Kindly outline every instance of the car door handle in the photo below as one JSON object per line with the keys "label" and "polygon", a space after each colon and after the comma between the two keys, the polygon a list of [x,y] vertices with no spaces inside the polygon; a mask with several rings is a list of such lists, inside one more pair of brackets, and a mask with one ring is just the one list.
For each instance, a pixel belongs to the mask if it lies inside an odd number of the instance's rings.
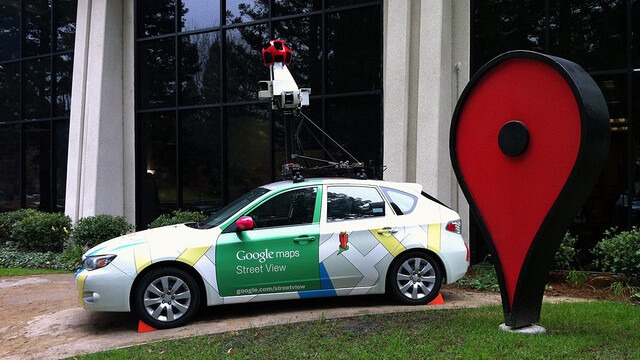
{"label": "car door handle", "polygon": [[384,228],[377,230],[377,233],[382,235],[393,234],[397,233],[398,231],[398,229],[397,228],[385,227]]}
{"label": "car door handle", "polygon": [[305,235],[298,237],[293,239],[294,242],[303,243],[307,243],[315,240],[314,237]]}

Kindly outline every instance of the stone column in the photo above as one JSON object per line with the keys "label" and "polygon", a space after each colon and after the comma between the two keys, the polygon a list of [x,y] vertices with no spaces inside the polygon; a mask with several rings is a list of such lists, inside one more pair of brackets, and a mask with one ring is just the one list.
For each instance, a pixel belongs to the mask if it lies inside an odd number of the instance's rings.
{"label": "stone column", "polygon": [[65,212],[75,221],[82,217],[102,214],[125,215],[130,222],[134,221],[133,140],[134,136],[133,121],[133,6],[131,1],[95,0],[85,0],[78,2],[70,124]]}

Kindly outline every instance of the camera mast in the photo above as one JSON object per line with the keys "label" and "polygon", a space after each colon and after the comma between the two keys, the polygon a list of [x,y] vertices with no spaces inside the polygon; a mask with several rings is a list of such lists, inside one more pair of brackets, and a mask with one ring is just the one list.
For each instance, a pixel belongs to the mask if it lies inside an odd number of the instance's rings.
{"label": "camera mast", "polygon": [[[376,170],[373,164],[366,165],[357,159],[306,115],[302,112],[302,108],[309,106],[311,88],[299,88],[288,68],[292,60],[292,53],[282,40],[271,40],[262,50],[262,58],[265,66],[269,67],[270,80],[259,81],[258,99],[271,100],[272,109],[279,112],[283,115],[285,130],[285,150],[287,163],[282,165],[281,179],[292,178],[295,182],[304,180],[303,174],[309,176],[333,176],[354,177],[358,179],[367,179],[367,169],[371,175],[375,176]],[[297,144],[302,149],[299,137],[301,129],[305,125],[311,130],[319,132],[350,159],[336,162],[307,156],[297,153]],[[312,136],[332,159],[336,159],[316,136]],[[309,162],[319,163],[321,165],[309,166]],[[306,166],[299,164],[298,160],[303,160]]]}

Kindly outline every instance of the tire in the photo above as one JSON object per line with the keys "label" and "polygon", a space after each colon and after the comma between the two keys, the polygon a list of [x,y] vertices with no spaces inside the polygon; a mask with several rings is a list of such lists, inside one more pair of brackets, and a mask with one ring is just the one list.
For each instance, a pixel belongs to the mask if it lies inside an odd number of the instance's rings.
{"label": "tire", "polygon": [[142,276],[134,290],[133,301],[133,308],[138,317],[149,326],[159,329],[167,329],[182,326],[191,321],[199,309],[201,300],[201,290],[196,280],[185,270],[173,267],[155,268]]}
{"label": "tire", "polygon": [[412,305],[426,305],[436,298],[440,290],[443,278],[443,272],[439,263],[432,254],[417,252],[407,252],[397,257],[390,266],[387,275],[387,294],[396,300],[402,303]]}

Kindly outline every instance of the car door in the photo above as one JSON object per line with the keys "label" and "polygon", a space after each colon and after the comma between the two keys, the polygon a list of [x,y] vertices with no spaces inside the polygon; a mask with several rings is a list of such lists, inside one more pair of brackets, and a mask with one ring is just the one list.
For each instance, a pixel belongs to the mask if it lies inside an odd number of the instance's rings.
{"label": "car door", "polygon": [[405,228],[398,223],[397,218],[377,187],[361,185],[328,185],[326,189],[326,195],[324,200],[326,211],[321,221],[320,270],[328,279],[323,282],[323,286],[332,286],[338,295],[367,293],[385,274],[386,268],[395,255],[405,249],[400,242]]}
{"label": "car door", "polygon": [[254,229],[241,231],[232,224],[218,238],[216,252],[216,271],[220,294],[224,296],[247,295],[265,293],[316,290],[320,287],[318,257],[321,186],[308,186],[279,192],[265,200],[255,207],[245,212],[242,216],[251,216],[254,222]]}

